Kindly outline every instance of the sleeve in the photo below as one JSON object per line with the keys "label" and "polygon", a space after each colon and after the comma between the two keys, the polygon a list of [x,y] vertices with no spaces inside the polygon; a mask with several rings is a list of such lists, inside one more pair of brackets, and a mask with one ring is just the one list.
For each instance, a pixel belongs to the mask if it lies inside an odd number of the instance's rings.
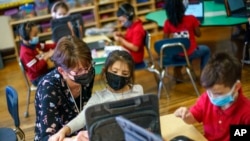
{"label": "sleeve", "polygon": [[38,121],[40,125],[39,125],[41,130],[40,131],[41,138],[42,140],[46,140],[49,136],[56,133],[61,128],[62,128],[61,118],[59,112],[60,114],[60,110],[58,107],[58,103],[62,102],[61,101],[59,96],[61,92],[60,91],[60,90],[54,87],[50,84],[48,80],[44,80],[42,85],[39,86],[36,95],[37,95],[36,99],[37,103],[41,103],[40,104],[35,106],[39,106],[35,108],[40,109],[37,113],[39,117],[39,121]]}
{"label": "sleeve", "polygon": [[200,22],[196,17],[192,16],[193,26],[195,28],[200,26]]}
{"label": "sleeve", "polygon": [[52,43],[50,44],[40,44],[38,45],[39,49],[41,49],[42,51],[46,51],[44,52],[51,50],[49,49],[54,49],[56,47],[56,43]]}
{"label": "sleeve", "polygon": [[169,23],[167,19],[164,24],[163,30],[164,34],[169,34],[170,33],[169,28]]}
{"label": "sleeve", "polygon": [[89,100],[86,105],[85,105],[83,110],[72,120],[66,125],[71,129],[71,134],[79,130],[85,126],[86,125],[85,114],[86,109],[91,106],[96,104],[100,103],[101,99],[99,98],[97,94],[94,94]]}
{"label": "sleeve", "polygon": [[204,100],[206,95],[204,92],[198,99],[194,105],[190,108],[190,111],[194,117],[198,122],[201,122],[203,118],[203,113],[204,113],[203,111],[205,107],[206,103]]}
{"label": "sleeve", "polygon": [[35,49],[34,52],[29,52],[27,51],[21,59],[23,63],[26,67],[27,68],[31,71],[30,72],[38,74],[45,74],[43,73],[47,71],[47,62],[45,60],[41,59],[40,60],[38,56],[36,56],[36,54],[39,55],[35,52],[37,51]]}
{"label": "sleeve", "polygon": [[144,46],[145,31],[142,27],[137,27],[134,31],[134,35],[135,35],[137,36],[133,36],[132,41],[131,39],[131,43],[139,48],[140,47]]}

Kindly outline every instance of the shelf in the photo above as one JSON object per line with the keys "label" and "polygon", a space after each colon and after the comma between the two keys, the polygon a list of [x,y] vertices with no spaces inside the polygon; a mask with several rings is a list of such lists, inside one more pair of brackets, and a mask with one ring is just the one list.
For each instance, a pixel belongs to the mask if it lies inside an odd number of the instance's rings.
{"label": "shelf", "polygon": [[70,13],[78,13],[82,11],[84,11],[93,10],[94,8],[94,6],[88,6],[86,7],[80,7],[74,8],[70,10]]}
{"label": "shelf", "polygon": [[113,4],[114,2],[114,0],[109,0],[102,2],[98,2],[98,5],[102,5]]}
{"label": "shelf", "polygon": [[51,17],[51,15],[49,14],[46,15],[38,16],[30,18],[28,18],[16,21],[12,21],[11,20],[10,25],[12,25],[12,26],[24,23],[28,21],[32,22],[35,21],[41,21],[46,19],[50,19]]}
{"label": "shelf", "polygon": [[92,22],[84,24],[84,27],[89,27],[97,25],[96,24],[96,22]]}
{"label": "shelf", "polygon": [[147,10],[141,10],[137,12],[137,16],[138,15],[146,14],[153,11],[150,9]]}
{"label": "shelf", "polygon": [[152,1],[147,2],[137,3],[136,7],[148,5],[152,6],[151,5],[155,2]]}
{"label": "shelf", "polygon": [[[38,33],[38,37],[40,38],[50,36],[52,35],[52,32],[51,31],[47,31],[49,32]],[[17,37],[15,38],[15,42],[21,41],[19,39],[21,38]]]}
{"label": "shelf", "polygon": [[110,18],[100,19],[100,21],[101,23],[106,22],[112,21],[116,21],[117,18],[115,17],[108,17]]}
{"label": "shelf", "polygon": [[[51,14],[47,14],[47,15],[38,16],[30,18],[28,18],[16,21],[11,21],[10,23],[12,26],[15,25],[27,22],[27,21],[31,22],[38,21],[43,21],[47,19],[51,19]],[[77,12],[81,13],[79,12],[84,11],[90,10],[94,8],[94,6],[90,6],[86,7],[83,7],[75,8],[71,10],[70,9],[70,13],[79,13]]]}
{"label": "shelf", "polygon": [[117,10],[113,8],[114,9],[102,10],[97,13],[102,14],[118,11]]}

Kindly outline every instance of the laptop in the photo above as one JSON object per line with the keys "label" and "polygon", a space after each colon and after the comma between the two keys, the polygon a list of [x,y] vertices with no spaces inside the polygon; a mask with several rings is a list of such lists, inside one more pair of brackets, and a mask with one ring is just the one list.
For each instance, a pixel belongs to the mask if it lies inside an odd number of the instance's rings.
{"label": "laptop", "polygon": [[149,131],[141,127],[125,118],[121,116],[118,116],[115,118],[117,122],[123,131],[125,137],[125,141],[163,141],[163,140],[160,136]]}
{"label": "laptop", "polygon": [[91,106],[86,109],[85,114],[86,123],[86,127],[88,131],[90,141],[113,141],[111,140],[120,141],[124,141],[125,139],[123,131],[117,123],[115,118],[120,115],[130,120],[140,126],[152,132],[161,136],[160,123],[160,118],[159,109],[158,98],[156,94],[145,94],[143,95],[129,98],[121,100],[103,103]]}
{"label": "laptop", "polygon": [[245,0],[227,0],[226,4],[225,2],[227,13],[228,16],[241,17],[249,17],[250,15],[250,9],[246,7],[246,5],[244,1]]}
{"label": "laptop", "polygon": [[192,0],[194,1],[190,0],[185,12],[185,15],[193,15],[201,22],[203,22],[204,18],[204,4],[203,0]]}

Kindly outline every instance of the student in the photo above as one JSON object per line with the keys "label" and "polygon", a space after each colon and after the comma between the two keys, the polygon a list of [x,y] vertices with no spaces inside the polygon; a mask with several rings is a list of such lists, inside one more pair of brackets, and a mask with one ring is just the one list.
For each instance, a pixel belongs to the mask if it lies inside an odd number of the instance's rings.
{"label": "student", "polygon": [[115,101],[132,97],[138,96],[143,94],[143,90],[142,86],[137,84],[136,86],[134,83],[134,62],[131,56],[128,52],[124,51],[117,50],[110,53],[105,63],[102,73],[102,78],[107,85],[103,90],[95,92],[95,94],[93,95],[85,106],[83,111],[75,118],[71,121],[65,126],[55,135],[50,138],[50,141],[56,141],[60,140],[61,141],[67,134],[67,136],[78,130],[82,129],[85,125],[85,119],[82,117],[85,117],[85,112],[86,108],[92,105],[98,104],[106,102]]}
{"label": "student", "polygon": [[243,94],[241,83],[240,81],[241,77],[241,64],[238,59],[228,53],[222,52],[223,53],[218,53],[213,56],[203,70],[201,76],[201,82],[202,86],[206,88],[206,91],[202,94],[194,105],[189,109],[185,107],[181,107],[177,109],[174,113],[176,116],[182,118],[186,123],[191,124],[198,122],[203,123],[204,129],[204,136],[210,141],[230,141],[230,125],[239,125],[237,124],[246,125],[250,125],[250,100],[246,97]]}
{"label": "student", "polygon": [[[165,8],[168,18],[165,22],[163,30],[164,30],[164,37],[167,38],[177,38],[181,36],[182,35],[186,35],[183,37],[189,38],[190,42],[190,46],[187,51],[190,60],[197,59],[195,58],[199,58],[201,59],[200,64],[200,69],[202,70],[206,64],[210,56],[210,50],[207,46],[203,45],[197,45],[197,43],[195,39],[195,37],[199,37],[201,36],[201,32],[199,28],[200,23],[199,22],[193,15],[185,15],[185,7],[183,1],[184,0],[168,0],[166,4],[166,8]],[[180,68],[179,67],[175,67],[175,71],[177,75],[177,76],[181,76]],[[176,59],[184,60],[185,59],[183,55],[180,55],[176,56]]]}
{"label": "student", "polygon": [[20,55],[20,59],[28,76],[28,77],[34,86],[37,86],[40,81],[45,74],[50,71],[49,70],[54,65],[49,64],[49,60],[52,55],[54,51],[52,50],[55,48],[55,44],[43,44],[39,42],[38,32],[39,32],[38,28],[36,24],[31,22],[27,22],[20,25],[19,29],[19,33],[21,40]]}
{"label": "student", "polygon": [[144,42],[145,36],[146,34],[144,28],[143,30],[143,25],[142,21],[138,18],[135,17],[135,13],[134,8],[133,6],[127,3],[123,3],[125,4],[121,4],[117,12],[118,21],[122,24],[122,26],[126,28],[126,32],[124,36],[121,32],[119,32],[117,31],[113,33],[114,39],[123,47],[127,50],[129,51],[132,56],[135,63],[138,64],[143,62],[144,54]]}
{"label": "student", "polygon": [[86,43],[76,37],[68,36],[60,39],[55,49],[52,59],[57,67],[45,76],[38,87],[36,92],[35,103],[36,116],[35,131],[35,141],[47,141],[49,137],[59,131],[62,127],[79,114],[85,104],[91,96],[94,81],[95,71],[92,62],[91,52]]}
{"label": "student", "polygon": [[65,17],[69,15],[69,7],[65,2],[61,1],[58,1],[54,3],[51,9],[51,14],[53,19],[57,19]]}

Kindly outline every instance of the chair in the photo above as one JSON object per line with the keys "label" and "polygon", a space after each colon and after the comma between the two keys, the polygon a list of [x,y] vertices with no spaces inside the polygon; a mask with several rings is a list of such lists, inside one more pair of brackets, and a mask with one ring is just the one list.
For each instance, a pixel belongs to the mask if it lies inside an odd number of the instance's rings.
{"label": "chair", "polygon": [[156,69],[156,65],[155,65],[153,56],[150,49],[151,47],[151,34],[149,32],[145,31],[146,32],[145,41],[144,39],[145,47],[145,48],[147,52],[149,57],[148,59],[144,59],[142,63],[138,64],[135,65],[135,70],[147,70],[154,73],[155,80],[156,80],[158,84],[158,80],[157,76],[158,76],[160,72]]}
{"label": "chair", "polygon": [[[243,38],[245,38],[242,56],[242,61],[241,59],[242,65],[242,69],[244,65],[245,64],[250,64],[250,51],[249,44],[250,36],[250,32],[249,25],[247,24],[245,37]],[[247,56],[245,55],[248,54]]]}
{"label": "chair", "polygon": [[[186,50],[189,46],[190,43],[188,38],[172,38],[170,39],[165,39],[155,42],[154,47],[155,47],[155,51],[159,54],[160,58],[159,62],[160,72],[159,79],[160,77],[158,88],[158,97],[160,98],[161,91],[163,84],[163,79],[165,75],[165,68],[170,67],[172,67],[185,66],[187,74],[189,75],[189,79],[190,78],[194,88],[197,95],[198,97],[200,94],[195,83],[194,79],[192,75],[193,70],[187,54]],[[175,56],[183,52],[184,53],[185,59],[183,60],[179,60],[175,59]]]}
{"label": "chair", "polygon": [[23,74],[27,88],[28,89],[27,94],[27,95],[26,110],[24,114],[25,117],[28,117],[29,115],[29,111],[30,97],[31,91],[36,91],[37,87],[32,84],[31,85],[28,79],[23,65],[19,57],[18,58],[18,63]]}
{"label": "chair", "polygon": [[6,97],[8,108],[8,110],[10,114],[14,121],[15,127],[15,129],[7,128],[0,128],[0,140],[3,141],[15,141],[19,140],[24,141],[25,139],[25,135],[21,128],[19,127],[20,125],[19,115],[18,106],[18,95],[16,91],[13,87],[9,86],[6,86],[5,90],[6,92]]}

